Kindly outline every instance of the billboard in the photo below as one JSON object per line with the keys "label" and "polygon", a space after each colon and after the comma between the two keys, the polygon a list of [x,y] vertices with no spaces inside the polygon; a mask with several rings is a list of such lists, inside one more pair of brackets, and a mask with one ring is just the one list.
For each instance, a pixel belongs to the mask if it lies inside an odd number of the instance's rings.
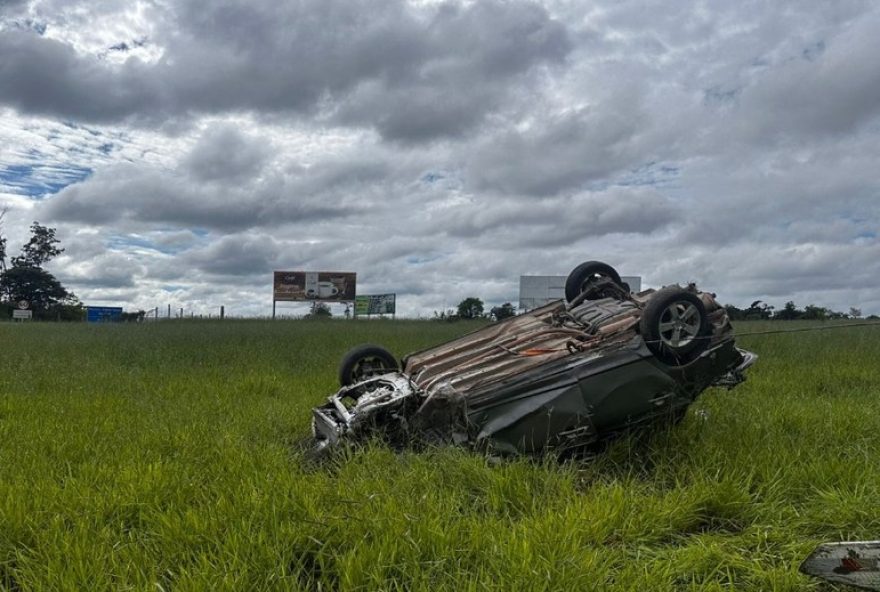
{"label": "billboard", "polygon": [[[566,276],[520,276],[519,309],[530,310],[536,308],[565,297],[565,288]],[[636,293],[641,292],[641,276],[622,276],[621,281],[629,285],[631,292]]]}
{"label": "billboard", "polygon": [[362,295],[356,296],[355,303],[355,315],[390,314],[395,314],[396,310],[396,294],[380,294],[378,295]]}
{"label": "billboard", "polygon": [[350,302],[355,300],[356,273],[350,272],[316,272],[294,271],[274,271],[273,297],[274,301],[325,301]]}
{"label": "billboard", "polygon": [[87,306],[86,309],[87,314],[86,317],[87,322],[117,322],[121,320],[123,311],[122,307],[109,307]]}

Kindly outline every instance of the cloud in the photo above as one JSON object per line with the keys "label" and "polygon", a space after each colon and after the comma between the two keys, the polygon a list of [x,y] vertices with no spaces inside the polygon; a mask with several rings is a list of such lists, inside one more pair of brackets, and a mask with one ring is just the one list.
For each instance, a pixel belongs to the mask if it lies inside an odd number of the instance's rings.
{"label": "cloud", "polygon": [[225,230],[243,229],[260,225],[271,226],[287,221],[304,221],[343,217],[355,213],[356,207],[343,204],[325,204],[305,196],[292,195],[286,192],[284,178],[256,182],[247,186],[199,185],[180,172],[145,168],[130,164],[118,164],[98,172],[87,182],[69,186],[48,202],[43,210],[48,219],[96,225],[131,224],[135,229],[155,223],[180,228],[192,227]]}
{"label": "cloud", "polygon": [[5,226],[15,249],[34,218],[56,226],[67,251],[53,269],[84,300],[145,308],[168,305],[210,311],[223,304],[230,314],[268,314],[272,269],[338,269],[358,272],[359,293],[397,292],[401,314],[416,315],[450,307],[466,296],[483,297],[490,305],[516,300],[519,274],[565,275],[582,260],[606,260],[628,275],[642,275],[646,287],[693,280],[740,306],[759,298],[781,306],[786,300],[879,313],[880,170],[875,163],[880,146],[880,79],[874,69],[880,9],[866,0],[826,3],[650,3],[530,1],[306,0],[294,3],[228,0],[206,4],[182,0],[32,0],[0,15],[0,204],[12,205]]}
{"label": "cloud", "polygon": [[258,175],[270,154],[272,148],[264,141],[246,136],[233,126],[221,125],[212,128],[205,132],[181,165],[187,169],[199,180],[231,182],[243,179],[249,179]]}
{"label": "cloud", "polygon": [[245,234],[224,237],[203,248],[191,250],[182,258],[188,268],[195,268],[208,273],[225,276],[258,275],[268,276],[272,271],[280,253],[280,245],[274,238],[263,235],[249,235]]}
{"label": "cloud", "polygon": [[16,15],[21,8],[27,5],[27,0],[0,0],[0,16],[12,15]]}
{"label": "cloud", "polygon": [[619,233],[649,234],[664,227],[678,218],[678,205],[653,189],[633,187],[581,193],[565,198],[537,201],[517,199],[513,200],[493,199],[449,206],[442,214],[432,213],[427,224],[437,225],[452,237],[486,237],[497,244],[541,246],[572,244],[587,236],[598,237]]}
{"label": "cloud", "polygon": [[880,49],[880,38],[876,33],[880,24],[880,13],[875,11],[864,18],[843,27],[828,39],[817,42],[804,48],[801,55],[786,60],[775,67],[762,70],[749,85],[744,88],[740,99],[741,123],[747,133],[758,136],[772,135],[777,138],[802,137],[807,134],[836,135],[849,133],[880,115],[880,102],[874,99],[880,95],[880,72],[872,64]]}
{"label": "cloud", "polygon": [[123,254],[111,252],[94,253],[89,259],[72,260],[69,255],[55,263],[54,267],[58,269],[57,277],[63,284],[74,284],[88,288],[114,289],[135,287],[135,278],[142,275],[145,270],[130,258]]}
{"label": "cloud", "polygon": [[589,182],[607,178],[627,166],[639,161],[638,149],[632,146],[645,120],[635,101],[625,100],[604,109],[585,108],[537,118],[527,129],[505,131],[493,137],[487,137],[477,149],[468,164],[467,177],[476,189],[541,196],[554,195],[566,190],[583,189]]}
{"label": "cloud", "polygon": [[101,122],[132,120],[147,123],[198,113],[279,112],[313,115],[323,113],[349,125],[374,127],[390,139],[421,140],[465,132],[503,104],[507,85],[542,64],[560,63],[571,48],[566,29],[537,4],[494,0],[460,6],[449,2],[437,8],[417,8],[401,0],[315,0],[283,5],[266,1],[209,3],[181,2],[171,5],[163,16],[170,31],[152,41],[161,47],[161,57],[149,63],[136,57],[117,63],[79,52],[69,43],[21,31],[6,31],[0,37],[0,100],[22,112]]}
{"label": "cloud", "polygon": [[3,31],[0,35],[0,101],[22,112],[53,115],[91,121],[113,121],[137,112],[148,113],[159,101],[159,89],[153,86],[142,64],[129,61],[121,68],[112,67],[99,61],[79,56],[69,45],[26,31]]}

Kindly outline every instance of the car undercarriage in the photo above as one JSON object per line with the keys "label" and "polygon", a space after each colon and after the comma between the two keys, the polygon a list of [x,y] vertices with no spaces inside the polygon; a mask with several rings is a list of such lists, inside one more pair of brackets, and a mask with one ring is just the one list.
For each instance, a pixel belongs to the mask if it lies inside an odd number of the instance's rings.
{"label": "car undercarriage", "polygon": [[449,342],[406,356],[400,365],[385,349],[370,345],[355,348],[344,360],[340,375],[343,387],[314,412],[313,427],[316,451],[328,450],[343,441],[354,442],[378,436],[397,447],[419,442],[465,445],[502,454],[564,452],[579,449],[628,429],[663,419],[680,420],[689,405],[709,386],[736,387],[757,356],[736,347],[727,313],[709,293],[699,291],[693,284],[631,294],[623,288],[613,268],[597,261],[577,267],[567,298],[489,326]]}

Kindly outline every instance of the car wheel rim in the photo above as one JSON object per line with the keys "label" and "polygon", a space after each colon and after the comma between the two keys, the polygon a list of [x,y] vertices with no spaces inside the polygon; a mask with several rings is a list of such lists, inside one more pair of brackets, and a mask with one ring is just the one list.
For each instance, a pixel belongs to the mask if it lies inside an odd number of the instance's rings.
{"label": "car wheel rim", "polygon": [[673,349],[678,349],[688,345],[698,336],[702,320],[698,308],[692,303],[684,301],[672,303],[665,309],[660,317],[659,328],[660,339],[664,344]]}

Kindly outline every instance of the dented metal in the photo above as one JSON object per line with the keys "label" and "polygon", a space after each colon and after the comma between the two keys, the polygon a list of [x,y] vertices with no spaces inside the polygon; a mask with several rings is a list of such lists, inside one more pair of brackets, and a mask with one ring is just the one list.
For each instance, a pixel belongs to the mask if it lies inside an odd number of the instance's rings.
{"label": "dented metal", "polygon": [[409,444],[414,441],[468,445],[503,453],[534,453],[550,450],[559,452],[582,447],[622,430],[664,418],[679,418],[701,392],[711,385],[733,387],[744,379],[743,373],[757,357],[735,347],[732,328],[725,311],[712,296],[691,286],[682,289],[698,297],[706,315],[703,335],[698,335],[674,317],[663,321],[663,327],[683,327],[689,338],[701,340],[698,354],[680,362],[660,359],[656,345],[641,334],[640,321],[656,292],[650,290],[634,295],[599,281],[599,290],[568,303],[562,300],[494,324],[454,340],[407,356],[402,369],[343,388],[314,411],[313,430],[318,450],[327,449],[343,440],[356,441],[378,434],[393,443]]}

